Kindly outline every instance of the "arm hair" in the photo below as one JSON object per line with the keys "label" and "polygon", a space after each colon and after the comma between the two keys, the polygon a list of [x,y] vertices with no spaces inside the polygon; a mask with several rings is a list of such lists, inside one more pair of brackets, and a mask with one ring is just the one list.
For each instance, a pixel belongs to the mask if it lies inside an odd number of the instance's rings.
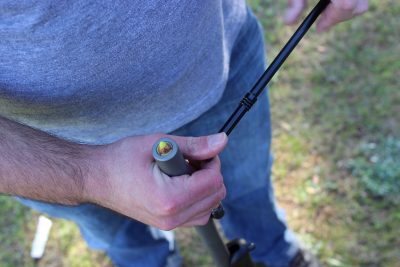
{"label": "arm hair", "polygon": [[86,181],[87,176],[94,171],[91,167],[92,158],[97,147],[72,143],[60,139],[43,132],[0,117],[0,193],[19,196],[44,201],[62,204],[78,204],[85,201]]}

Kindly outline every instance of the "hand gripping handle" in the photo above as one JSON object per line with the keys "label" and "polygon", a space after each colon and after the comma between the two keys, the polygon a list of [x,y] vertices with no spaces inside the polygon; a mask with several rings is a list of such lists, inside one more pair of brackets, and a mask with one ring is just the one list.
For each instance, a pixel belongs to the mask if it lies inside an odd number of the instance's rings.
{"label": "hand gripping handle", "polygon": [[[157,164],[161,171],[169,176],[178,176],[186,174],[190,174],[194,171],[192,168],[184,158],[176,142],[170,138],[160,138],[153,146],[152,153],[155,160]],[[221,204],[218,207],[213,209],[211,213],[211,217],[217,219],[221,219],[224,215],[224,210]]]}

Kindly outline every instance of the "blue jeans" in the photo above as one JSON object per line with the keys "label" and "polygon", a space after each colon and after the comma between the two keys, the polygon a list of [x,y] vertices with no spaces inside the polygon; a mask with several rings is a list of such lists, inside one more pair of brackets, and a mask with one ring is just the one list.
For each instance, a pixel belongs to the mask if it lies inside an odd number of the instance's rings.
{"label": "blue jeans", "polygon": [[[293,234],[287,229],[281,211],[276,207],[270,177],[270,173],[272,162],[270,151],[271,132],[268,96],[266,92],[261,94],[257,102],[229,137],[229,144],[220,156],[222,164],[222,171],[227,189],[227,196],[223,203],[227,214],[221,221],[226,236],[230,239],[241,237],[256,244],[256,248],[252,254],[254,261],[263,262],[271,266],[287,266],[289,262],[298,251],[298,247]],[[107,209],[91,204],[84,204],[77,206],[63,206],[28,200],[21,200],[24,204],[53,216],[72,220],[79,226],[83,236],[91,248],[104,250],[118,267],[146,267],[179,266],[178,252],[169,249],[169,244],[165,238],[154,238],[148,226]],[[246,24],[242,28],[231,55],[229,79],[224,93],[219,103],[195,120],[172,133],[173,135],[192,136],[208,135],[217,132],[237,106],[240,100],[264,71],[264,48],[262,31],[255,17],[249,12]]]}

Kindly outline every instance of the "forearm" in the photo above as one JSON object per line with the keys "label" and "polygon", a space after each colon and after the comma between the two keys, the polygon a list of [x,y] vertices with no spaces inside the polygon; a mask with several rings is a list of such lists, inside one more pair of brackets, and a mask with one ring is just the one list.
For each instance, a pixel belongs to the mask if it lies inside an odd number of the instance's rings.
{"label": "forearm", "polygon": [[23,125],[8,120],[0,117],[0,193],[25,197],[45,201],[63,204],[77,204],[86,201],[86,184],[89,175],[94,175],[97,173],[92,163],[95,162],[96,152],[99,148],[91,146],[76,144],[65,141]]}
{"label": "forearm", "polygon": [[189,137],[173,136],[184,155],[193,160],[200,161],[206,160],[197,171],[190,175],[184,175],[171,178],[160,171],[155,165],[152,153],[152,145],[165,134],[157,134],[127,137],[115,143],[103,146],[89,146],[70,143],[33,129],[7,120],[0,117],[0,193],[20,196],[43,201],[72,205],[87,202],[95,203],[147,224],[166,230],[170,230],[179,226],[192,226],[208,223],[211,209],[216,207],[225,196],[226,192],[222,177],[218,155],[227,144],[227,138],[225,134],[197,137]]}

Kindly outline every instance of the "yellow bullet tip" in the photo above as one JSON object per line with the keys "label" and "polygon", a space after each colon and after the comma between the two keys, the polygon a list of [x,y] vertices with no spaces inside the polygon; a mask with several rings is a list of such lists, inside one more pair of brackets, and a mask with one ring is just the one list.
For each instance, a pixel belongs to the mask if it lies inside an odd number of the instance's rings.
{"label": "yellow bullet tip", "polygon": [[164,156],[171,152],[173,149],[173,148],[172,144],[166,141],[160,141],[157,147],[157,152],[160,156]]}

